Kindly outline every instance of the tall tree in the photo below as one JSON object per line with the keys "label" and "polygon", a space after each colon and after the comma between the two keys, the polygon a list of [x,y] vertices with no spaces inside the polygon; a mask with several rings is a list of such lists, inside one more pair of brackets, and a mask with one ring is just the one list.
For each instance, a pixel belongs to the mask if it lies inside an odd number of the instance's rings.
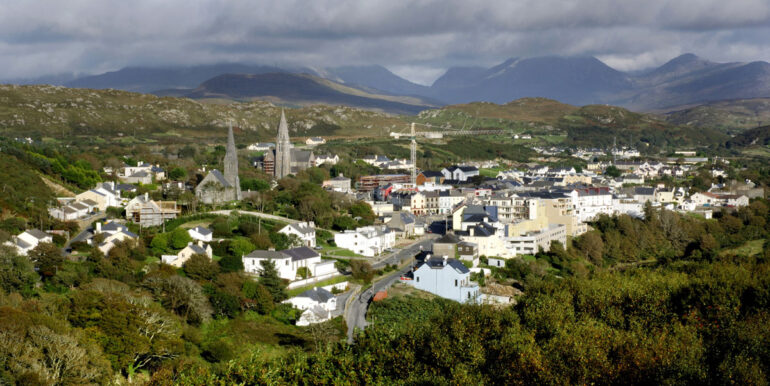
{"label": "tall tree", "polygon": [[287,284],[279,275],[275,263],[271,260],[263,260],[261,263],[262,268],[260,271],[258,283],[264,286],[269,292],[276,303],[284,300],[288,298],[288,296],[285,291]]}

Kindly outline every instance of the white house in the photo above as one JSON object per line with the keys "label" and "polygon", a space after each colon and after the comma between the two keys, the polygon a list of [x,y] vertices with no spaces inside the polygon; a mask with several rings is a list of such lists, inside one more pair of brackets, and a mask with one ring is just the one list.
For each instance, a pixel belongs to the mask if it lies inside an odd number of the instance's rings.
{"label": "white house", "polygon": [[16,248],[19,255],[27,255],[28,252],[38,246],[39,243],[53,243],[52,236],[49,234],[36,229],[31,229],[25,231],[18,235],[12,238],[12,240],[6,242],[5,244]]}
{"label": "white house", "polygon": [[310,146],[314,146],[327,143],[326,142],[326,140],[320,137],[311,137],[306,139],[306,145]]}
{"label": "white house", "polygon": [[267,250],[256,250],[242,257],[245,272],[258,275],[262,268],[261,262],[269,260],[273,261],[280,277],[292,281],[297,279],[298,269],[301,267],[305,267],[311,276],[315,278],[333,276],[337,271],[334,265],[334,260],[322,260],[320,254],[305,246],[281,251]]}
{"label": "white house", "polygon": [[442,169],[441,172],[446,180],[453,180],[465,182],[470,178],[479,175],[479,169],[473,166],[459,166],[455,165]]}
{"label": "white house", "polygon": [[603,213],[611,215],[613,211],[613,196],[608,187],[591,187],[589,188],[582,188],[574,189],[566,194],[571,199],[575,214],[580,222],[584,222],[592,219],[598,214]]}
{"label": "white house", "polygon": [[205,227],[199,226],[193,227],[195,228],[188,229],[188,233],[193,240],[197,240],[205,242],[212,242],[213,232]]}
{"label": "white house", "polygon": [[313,288],[302,293],[283,302],[289,304],[299,309],[304,311],[295,325],[304,326],[311,324],[322,322],[331,319],[331,312],[335,310],[337,306],[337,299],[331,292],[323,288]]}
{"label": "white house", "polygon": [[283,234],[290,235],[295,235],[302,241],[302,245],[312,248],[316,247],[316,237],[315,226],[314,222],[310,221],[311,222],[302,222],[290,224],[279,230],[278,232]]}
{"label": "white house", "polygon": [[430,292],[441,297],[457,301],[463,303],[476,303],[480,295],[479,287],[477,283],[470,281],[470,271],[461,261],[454,259],[449,259],[442,257],[430,257],[413,272],[413,279],[409,283],[418,289]]}
{"label": "white house", "polygon": [[336,155],[331,155],[327,154],[325,155],[317,155],[315,158],[315,165],[316,167],[320,166],[324,164],[335,165],[339,162],[339,156],[335,154]]}
{"label": "white house", "polygon": [[191,242],[184,248],[175,255],[162,255],[161,259],[163,263],[171,265],[175,267],[182,267],[193,255],[198,254],[205,255],[210,259],[212,258],[213,254],[211,246],[200,241],[194,243]]}
{"label": "white house", "polygon": [[275,143],[254,143],[249,145],[248,144],[247,150],[254,151],[267,151],[275,147]]}
{"label": "white house", "polygon": [[547,227],[538,231],[533,231],[518,235],[513,235],[505,239],[506,243],[506,248],[514,255],[524,254],[535,255],[541,247],[545,251],[549,251],[552,242],[557,241],[566,246],[566,226],[563,224],[549,224]]}
{"label": "white house", "polygon": [[354,231],[350,230],[335,234],[335,242],[338,247],[347,249],[364,256],[372,257],[381,253],[388,248],[392,248],[395,244],[395,233],[390,231],[386,226],[367,226],[358,228]]}

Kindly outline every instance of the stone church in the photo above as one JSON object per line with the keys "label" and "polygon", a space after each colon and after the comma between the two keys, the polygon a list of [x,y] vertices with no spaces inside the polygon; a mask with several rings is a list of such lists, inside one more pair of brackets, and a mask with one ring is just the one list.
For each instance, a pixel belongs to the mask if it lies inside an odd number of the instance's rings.
{"label": "stone church", "polygon": [[283,178],[290,174],[294,174],[302,170],[315,166],[315,157],[312,151],[295,149],[292,146],[288,131],[288,125],[283,111],[282,110],[278,131],[275,149],[266,152],[262,161],[263,169],[267,174],[272,175],[277,179]]}
{"label": "stone church", "polygon": [[228,127],[228,136],[225,156],[223,161],[224,167],[224,174],[216,169],[211,170],[195,189],[196,196],[200,202],[208,204],[216,204],[230,201],[241,200],[242,196],[238,174],[238,162],[237,153],[234,141],[232,126]]}

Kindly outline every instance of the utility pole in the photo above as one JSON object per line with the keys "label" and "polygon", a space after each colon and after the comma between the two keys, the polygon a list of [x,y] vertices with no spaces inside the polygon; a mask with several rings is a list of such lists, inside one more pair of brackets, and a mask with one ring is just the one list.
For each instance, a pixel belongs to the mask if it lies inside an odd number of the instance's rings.
{"label": "utility pole", "polygon": [[411,183],[413,188],[416,187],[416,145],[415,122],[411,122],[411,142],[410,151],[412,167],[411,170]]}

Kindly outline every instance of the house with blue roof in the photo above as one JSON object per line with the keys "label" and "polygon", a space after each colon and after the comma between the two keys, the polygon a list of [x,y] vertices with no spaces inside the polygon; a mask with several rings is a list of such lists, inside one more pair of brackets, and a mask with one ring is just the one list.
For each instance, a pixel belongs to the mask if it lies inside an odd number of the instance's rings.
{"label": "house with blue roof", "polygon": [[415,287],[415,288],[429,292],[441,297],[463,303],[475,303],[480,302],[481,293],[478,284],[470,280],[470,271],[463,263],[456,259],[433,256],[428,258],[413,271],[413,280],[409,283]]}

